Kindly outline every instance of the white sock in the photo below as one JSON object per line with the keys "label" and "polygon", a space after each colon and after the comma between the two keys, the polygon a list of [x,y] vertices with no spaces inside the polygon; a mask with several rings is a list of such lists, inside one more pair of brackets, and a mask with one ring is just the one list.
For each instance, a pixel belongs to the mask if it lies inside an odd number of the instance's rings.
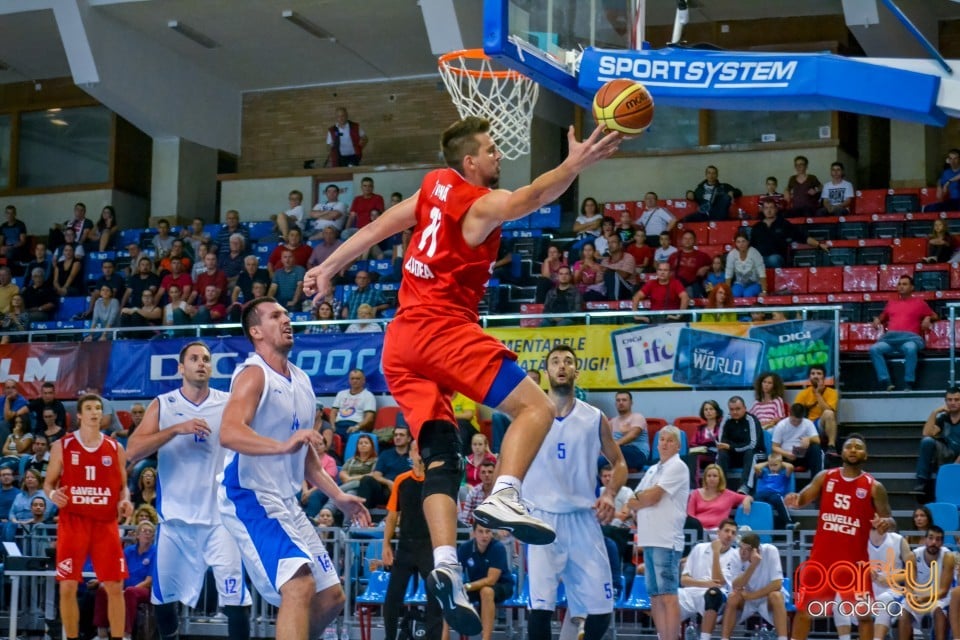
{"label": "white sock", "polygon": [[777,640],[788,640],[787,637],[788,636],[778,636]]}
{"label": "white sock", "polygon": [[838,636],[838,640],[851,640],[851,635],[852,634],[849,633],[845,634],[841,634]]}
{"label": "white sock", "polygon": [[495,493],[501,490],[509,488],[515,489],[519,495],[521,487],[521,482],[517,477],[503,475],[498,477],[493,488],[491,493]]}
{"label": "white sock", "polygon": [[706,632],[701,632],[700,636],[700,640],[710,640],[711,638],[711,634]]}
{"label": "white sock", "polygon": [[435,567],[442,565],[458,565],[459,563],[457,558],[456,549],[454,546],[444,545],[434,548],[433,553]]}

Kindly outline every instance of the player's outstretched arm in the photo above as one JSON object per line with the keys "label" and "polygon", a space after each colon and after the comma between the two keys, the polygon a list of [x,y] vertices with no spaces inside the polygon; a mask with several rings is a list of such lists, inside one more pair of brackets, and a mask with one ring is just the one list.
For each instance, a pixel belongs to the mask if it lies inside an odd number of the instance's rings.
{"label": "player's outstretched arm", "polygon": [[303,292],[317,301],[332,292],[331,279],[375,244],[414,225],[416,221],[416,205],[419,195],[419,190],[410,197],[386,210],[381,216],[359,230],[342,244],[321,264],[307,271],[303,281]]}

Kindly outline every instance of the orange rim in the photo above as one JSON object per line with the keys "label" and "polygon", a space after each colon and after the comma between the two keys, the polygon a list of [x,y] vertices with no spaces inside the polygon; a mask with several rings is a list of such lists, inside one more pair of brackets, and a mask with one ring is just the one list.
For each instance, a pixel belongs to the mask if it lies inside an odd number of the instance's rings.
{"label": "orange rim", "polygon": [[457,75],[468,76],[480,79],[509,79],[521,77],[518,72],[511,70],[498,71],[483,69],[471,69],[463,67],[459,67],[452,64],[455,60],[461,59],[482,60],[490,60],[489,56],[484,53],[483,49],[468,49],[464,50],[454,51],[440,55],[438,59],[438,67],[445,69]]}

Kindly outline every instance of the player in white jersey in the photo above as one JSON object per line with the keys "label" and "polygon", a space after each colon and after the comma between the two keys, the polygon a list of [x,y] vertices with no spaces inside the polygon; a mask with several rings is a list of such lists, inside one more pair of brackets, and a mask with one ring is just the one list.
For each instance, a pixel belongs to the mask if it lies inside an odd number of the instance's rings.
{"label": "player in white jersey", "polygon": [[[551,636],[551,620],[556,603],[558,585],[562,580],[566,591],[569,619],[584,618],[584,640],[599,640],[607,630],[613,609],[613,585],[608,557],[600,525],[609,523],[615,514],[615,497],[626,479],[627,468],[608,422],[598,409],[574,398],[574,385],[578,374],[576,356],[571,347],[560,345],[552,349],[547,356],[548,394],[556,409],[556,417],[523,481],[522,491],[538,498],[532,513],[555,529],[556,541],[546,545],[528,547],[528,572],[531,610],[528,625],[529,640],[549,640]],[[601,451],[613,467],[613,478],[597,498],[597,460]]]}
{"label": "player in white jersey", "polygon": [[288,313],[273,297],[256,298],[245,305],[240,317],[244,333],[256,351],[234,372],[230,397],[223,413],[219,442],[228,450],[217,497],[223,522],[240,547],[246,569],[259,593],[271,604],[279,605],[276,622],[277,640],[305,640],[316,637],[340,613],[346,599],[332,561],[312,524],[304,513],[296,496],[304,479],[332,498],[348,520],[367,527],[371,521],[361,499],[343,493],[323,468],[315,447],[323,436],[313,429],[315,396],[308,376],[287,359],[293,345],[293,333]]}
{"label": "player in white jersey", "polygon": [[769,623],[774,625],[778,640],[787,640],[788,622],[786,608],[787,591],[783,586],[783,572],[781,563],[780,552],[774,545],[760,542],[759,536],[754,533],[747,533],[741,537],[738,549],[740,562],[736,568],[731,585],[732,589],[727,599],[722,626],[721,640],[729,640],[736,624],[758,614]]}
{"label": "player in white jersey", "polygon": [[678,597],[682,620],[693,619],[692,624],[696,623],[697,614],[702,616],[701,632],[700,636],[702,640],[709,640],[715,627],[720,612],[732,587],[732,582],[740,563],[738,550],[732,546],[738,532],[738,525],[732,519],[724,519],[719,526],[716,539],[710,542],[703,542],[694,546],[688,556],[681,575],[681,587],[678,592]]}
{"label": "player in white jersey", "polygon": [[907,575],[912,577],[913,586],[906,589],[902,612],[898,626],[899,640],[910,640],[913,633],[913,621],[920,622],[927,616],[932,616],[935,640],[946,640],[947,614],[955,565],[953,553],[944,546],[944,530],[935,524],[928,527],[923,545],[916,547],[908,557],[906,563]]}
{"label": "player in white jersey", "polygon": [[222,471],[224,453],[219,440],[221,416],[229,394],[209,387],[211,371],[211,352],[205,343],[197,341],[184,345],[179,356],[179,371],[183,383],[179,389],[162,394],[150,403],[140,424],[127,443],[129,462],[134,463],[156,452],[158,468],[157,510],[162,522],[157,541],[157,561],[154,565],[151,599],[155,606],[158,630],[162,640],[179,638],[177,601],[193,608],[199,599],[207,567],[213,568],[221,607],[228,619],[228,637],[244,640],[250,637],[250,596],[245,586],[240,553],[236,543],[221,523],[217,501],[217,475]]}

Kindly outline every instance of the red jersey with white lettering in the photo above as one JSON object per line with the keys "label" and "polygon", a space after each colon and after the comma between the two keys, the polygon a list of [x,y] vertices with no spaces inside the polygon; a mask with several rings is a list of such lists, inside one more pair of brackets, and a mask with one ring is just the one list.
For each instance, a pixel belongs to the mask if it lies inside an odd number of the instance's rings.
{"label": "red jersey with white lettering", "polygon": [[101,436],[101,440],[97,448],[89,449],[82,444],[75,433],[66,435],[61,441],[63,453],[63,469],[59,484],[61,489],[67,494],[69,501],[60,511],[88,519],[116,522],[118,515],[118,506],[123,487],[117,442],[113,439]]}
{"label": "red jersey with white lettering", "polygon": [[442,314],[455,313],[475,323],[478,318],[477,309],[497,257],[501,233],[498,227],[478,247],[470,247],[463,237],[461,227],[462,219],[476,200],[488,193],[490,189],[473,185],[454,169],[447,168],[433,171],[427,174],[422,182],[416,209],[416,225],[408,248],[404,256],[404,275],[399,293],[400,312],[413,307],[443,307]]}

